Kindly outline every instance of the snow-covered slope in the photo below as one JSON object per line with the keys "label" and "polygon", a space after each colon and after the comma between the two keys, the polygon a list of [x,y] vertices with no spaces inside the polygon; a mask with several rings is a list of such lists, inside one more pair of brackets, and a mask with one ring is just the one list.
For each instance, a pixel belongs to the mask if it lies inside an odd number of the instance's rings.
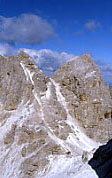
{"label": "snow-covered slope", "polygon": [[[96,86],[95,90],[89,98],[89,99],[82,102],[82,98],[75,92],[81,90],[81,86],[77,87],[77,80],[84,80],[83,78],[71,79],[69,74],[75,73],[75,68],[68,72],[66,67],[76,65],[78,59],[84,61],[85,56],[74,59],[64,66],[55,74],[53,78],[48,78],[35,64],[31,58],[24,53],[22,51],[18,57],[9,57],[8,59],[0,58],[0,64],[3,68],[0,68],[0,139],[0,178],[37,178],[41,177],[46,178],[93,178],[97,177],[95,171],[89,166],[88,162],[97,148],[105,141],[109,140],[111,132],[109,128],[112,126],[110,115],[105,121],[106,114],[111,112],[111,100],[108,89],[106,87],[101,78],[98,70],[92,60],[88,61],[88,67],[83,65],[81,70],[85,71],[85,82],[82,88],[86,88],[91,85],[91,81],[100,81],[102,87]],[[97,116],[99,119],[102,114],[102,120],[100,124],[95,120],[91,120],[96,117],[96,112],[91,115],[88,113],[94,108],[92,107],[99,108]],[[86,130],[85,121],[86,118],[86,124],[92,131],[92,126],[97,124],[96,133],[92,135],[88,134],[88,130]],[[102,129],[101,127],[105,122],[105,138],[99,137]],[[102,97],[102,100],[97,105],[92,102],[98,100],[99,92]],[[90,108],[85,106],[90,102]],[[71,83],[75,85],[75,88],[71,87]],[[102,105],[103,110],[105,113],[102,112],[100,105]],[[90,61],[93,66],[93,68],[89,65]],[[105,94],[101,94],[103,90]],[[108,101],[104,99],[108,97]],[[92,121],[92,125],[88,120]],[[95,132],[94,127],[92,132]],[[65,77],[66,73],[68,78]],[[86,97],[87,93],[83,96]],[[86,56],[87,60],[88,60],[88,56]],[[66,81],[66,84],[62,83]],[[85,116],[81,115],[85,113]],[[80,117],[83,117],[81,121]],[[80,114],[80,109],[82,110]]]}

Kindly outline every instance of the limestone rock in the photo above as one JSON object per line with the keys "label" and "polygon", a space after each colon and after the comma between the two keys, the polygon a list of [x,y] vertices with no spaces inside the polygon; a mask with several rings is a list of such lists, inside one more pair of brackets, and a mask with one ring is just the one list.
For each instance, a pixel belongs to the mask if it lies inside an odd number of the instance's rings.
{"label": "limestone rock", "polygon": [[112,138],[112,133],[111,129],[112,125],[111,119],[112,111],[112,101],[110,95],[109,88],[105,85],[98,68],[93,61],[89,55],[83,55],[85,56],[78,57],[74,60],[69,62],[63,66],[57,71],[56,72],[53,77],[56,82],[59,83],[62,94],[68,104],[69,112],[78,122],[83,129],[86,134],[87,135],[91,138],[97,141],[104,143],[110,139]]}
{"label": "limestone rock", "polygon": [[106,143],[110,138],[111,140],[112,133],[111,129],[112,125],[111,117],[112,113],[112,102],[109,90],[101,77],[100,72],[90,56],[86,55],[76,58],[63,66],[56,72],[52,78],[48,78],[35,64],[32,58],[25,53],[21,51],[18,57],[11,56],[7,58],[0,56],[0,134],[1,132],[0,141],[0,178],[37,178],[41,177],[46,178],[76,178],[74,177],[93,178],[97,177],[95,171],[90,167],[88,163],[94,152],[101,144]]}
{"label": "limestone rock", "polygon": [[110,93],[112,99],[112,88],[108,89],[110,90]]}

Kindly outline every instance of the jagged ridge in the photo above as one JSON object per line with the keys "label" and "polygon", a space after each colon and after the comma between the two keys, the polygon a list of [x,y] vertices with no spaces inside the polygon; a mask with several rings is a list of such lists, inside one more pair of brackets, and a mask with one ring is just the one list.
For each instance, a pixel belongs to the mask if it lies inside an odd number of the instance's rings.
{"label": "jagged ridge", "polygon": [[43,177],[47,178],[76,177],[95,178],[97,176],[90,166],[87,164],[93,153],[100,145],[108,141],[111,137],[112,133],[111,128],[112,124],[111,119],[111,113],[112,103],[109,90],[102,80],[99,70],[89,55],[78,57],[64,65],[56,72],[52,78],[48,78],[35,64],[33,60],[28,55],[22,52],[16,57],[9,57],[6,59],[0,56],[0,83],[0,129],[1,133],[0,142],[0,162],[1,178],[26,178],[33,177],[31,178]]}

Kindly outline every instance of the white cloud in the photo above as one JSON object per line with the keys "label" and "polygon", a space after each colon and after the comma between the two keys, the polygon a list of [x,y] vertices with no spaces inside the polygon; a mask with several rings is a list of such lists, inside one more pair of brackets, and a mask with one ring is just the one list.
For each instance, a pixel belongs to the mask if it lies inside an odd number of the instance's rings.
{"label": "white cloud", "polygon": [[48,22],[44,20],[40,17],[35,15],[29,14],[23,14],[18,17],[14,17],[8,18],[1,16],[0,17],[0,40],[13,45],[13,44],[17,43],[30,44],[39,44],[45,41],[49,38],[54,37],[55,35],[54,31],[52,27]]}
{"label": "white cloud", "polygon": [[87,21],[89,22],[85,23],[85,28],[89,30],[89,31],[93,31],[96,30],[96,29],[101,27],[101,24],[98,22],[93,21],[95,20],[90,20],[92,21]]}
{"label": "white cloud", "polygon": [[110,84],[111,88],[112,86],[112,63],[109,63],[103,62],[100,60],[96,60],[96,63],[99,67],[101,71],[102,76],[105,82],[109,84]]}
{"label": "white cloud", "polygon": [[13,49],[9,44],[0,44],[0,55],[4,56],[13,55],[17,55],[18,53],[18,51]]}
{"label": "white cloud", "polygon": [[74,57],[74,55],[73,54],[69,54],[65,52],[59,53],[58,52],[46,49],[39,50],[23,49],[21,49],[35,59],[36,63],[41,69],[42,70],[45,72],[47,76],[52,76],[53,74],[60,66],[68,61]]}

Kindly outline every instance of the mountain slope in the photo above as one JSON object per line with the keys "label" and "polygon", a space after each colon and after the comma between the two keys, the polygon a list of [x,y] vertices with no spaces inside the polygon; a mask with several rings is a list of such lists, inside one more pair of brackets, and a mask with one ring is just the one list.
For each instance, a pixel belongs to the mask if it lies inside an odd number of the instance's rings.
{"label": "mountain slope", "polygon": [[76,58],[63,66],[56,72],[52,78],[48,78],[35,64],[33,60],[25,53],[21,52],[18,57],[9,57],[6,59],[0,56],[0,129],[1,133],[0,140],[0,172],[1,170],[0,178],[35,178],[39,177],[52,178],[64,178],[68,177],[73,178],[78,177],[93,178],[98,177],[92,168],[88,165],[88,161],[92,156],[95,150],[102,144],[107,142],[111,137],[112,133],[111,128],[112,124],[111,119],[111,113],[112,103],[109,90],[102,80],[99,69],[97,68],[90,56],[86,55]]}

